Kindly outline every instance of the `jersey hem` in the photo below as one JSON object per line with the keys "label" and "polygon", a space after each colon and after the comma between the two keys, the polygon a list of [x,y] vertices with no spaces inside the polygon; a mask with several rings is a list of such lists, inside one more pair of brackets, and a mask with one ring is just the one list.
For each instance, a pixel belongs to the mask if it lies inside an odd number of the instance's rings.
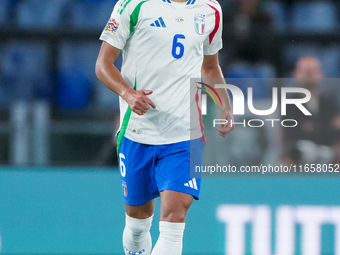
{"label": "jersey hem", "polygon": [[[198,201],[199,199],[199,193],[197,196],[193,193],[195,192],[188,192],[181,190],[183,189],[177,188],[167,188],[159,190],[159,192],[166,191],[174,191],[179,192],[185,194],[191,195],[194,199]],[[200,191],[197,192],[200,193]],[[197,193],[196,191],[195,193]]]}
{"label": "jersey hem", "polygon": [[200,134],[191,135],[188,137],[189,136],[178,137],[177,139],[171,140],[167,139],[162,141],[159,139],[139,139],[134,136],[130,136],[130,134],[129,133],[125,133],[125,137],[134,142],[141,143],[139,144],[156,145],[164,145],[177,143],[186,141],[198,139],[203,137],[203,136],[200,132]]}

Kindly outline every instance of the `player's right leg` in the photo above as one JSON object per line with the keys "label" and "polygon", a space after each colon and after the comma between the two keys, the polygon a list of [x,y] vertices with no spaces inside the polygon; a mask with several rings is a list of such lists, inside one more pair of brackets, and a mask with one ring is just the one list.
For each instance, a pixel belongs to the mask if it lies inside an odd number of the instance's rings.
{"label": "player's right leg", "polygon": [[145,204],[138,206],[131,206],[125,203],[126,213],[126,219],[125,226],[123,234],[123,243],[125,254],[134,254],[138,255],[142,254],[149,255],[151,252],[152,246],[152,242],[150,232],[150,228],[151,228],[154,210],[154,199]]}
{"label": "player's right leg", "polygon": [[124,250],[126,255],[137,254],[150,255],[152,247],[151,236],[149,231],[151,227],[154,209],[154,198],[158,197],[159,195],[154,173],[154,146],[140,144],[123,137],[119,150],[119,166],[121,175],[122,189],[126,211],[126,222],[123,234],[123,242]]}

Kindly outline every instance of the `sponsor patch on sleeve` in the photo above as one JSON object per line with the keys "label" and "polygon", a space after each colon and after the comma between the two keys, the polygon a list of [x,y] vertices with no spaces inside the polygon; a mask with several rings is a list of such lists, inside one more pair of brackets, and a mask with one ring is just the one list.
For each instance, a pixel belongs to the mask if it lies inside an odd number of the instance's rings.
{"label": "sponsor patch on sleeve", "polygon": [[117,31],[119,27],[119,23],[114,19],[110,19],[107,24],[104,30],[106,32],[108,32],[114,35],[116,35]]}

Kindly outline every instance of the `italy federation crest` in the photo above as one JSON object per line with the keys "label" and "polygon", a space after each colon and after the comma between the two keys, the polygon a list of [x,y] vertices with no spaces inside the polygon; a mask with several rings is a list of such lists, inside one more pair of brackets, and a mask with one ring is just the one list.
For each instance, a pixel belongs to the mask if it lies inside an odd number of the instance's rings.
{"label": "italy federation crest", "polygon": [[122,181],[123,194],[125,198],[126,197],[128,196],[127,185],[125,181]]}
{"label": "italy federation crest", "polygon": [[199,35],[203,35],[205,31],[205,15],[201,14],[196,14],[195,17],[194,22],[195,20],[195,30]]}

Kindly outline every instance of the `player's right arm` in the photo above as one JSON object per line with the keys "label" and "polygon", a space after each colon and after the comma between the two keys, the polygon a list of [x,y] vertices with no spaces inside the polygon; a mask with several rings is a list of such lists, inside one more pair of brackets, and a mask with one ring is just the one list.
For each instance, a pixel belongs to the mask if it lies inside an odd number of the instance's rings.
{"label": "player's right arm", "polygon": [[147,96],[153,93],[151,90],[145,90],[135,91],[123,78],[120,72],[113,64],[120,53],[122,49],[124,49],[127,41],[131,36],[133,32],[131,25],[133,24],[137,25],[136,15],[131,15],[140,4],[141,0],[133,0],[131,1],[118,1],[115,6],[111,14],[111,17],[102,33],[100,38],[103,42],[99,54],[96,64],[96,73],[98,77],[108,88],[116,93],[126,101],[133,112],[139,115],[143,115],[151,107],[156,108],[155,104]]}
{"label": "player's right arm", "polygon": [[157,108],[153,101],[146,96],[154,93],[150,90],[142,90],[136,91],[127,84],[124,80],[121,74],[117,68],[113,64],[116,59],[120,53],[120,50],[111,45],[104,41],[102,44],[96,63],[95,71],[98,78],[111,90],[116,93],[124,99],[128,104],[132,111],[139,115],[144,115],[150,107]]}

